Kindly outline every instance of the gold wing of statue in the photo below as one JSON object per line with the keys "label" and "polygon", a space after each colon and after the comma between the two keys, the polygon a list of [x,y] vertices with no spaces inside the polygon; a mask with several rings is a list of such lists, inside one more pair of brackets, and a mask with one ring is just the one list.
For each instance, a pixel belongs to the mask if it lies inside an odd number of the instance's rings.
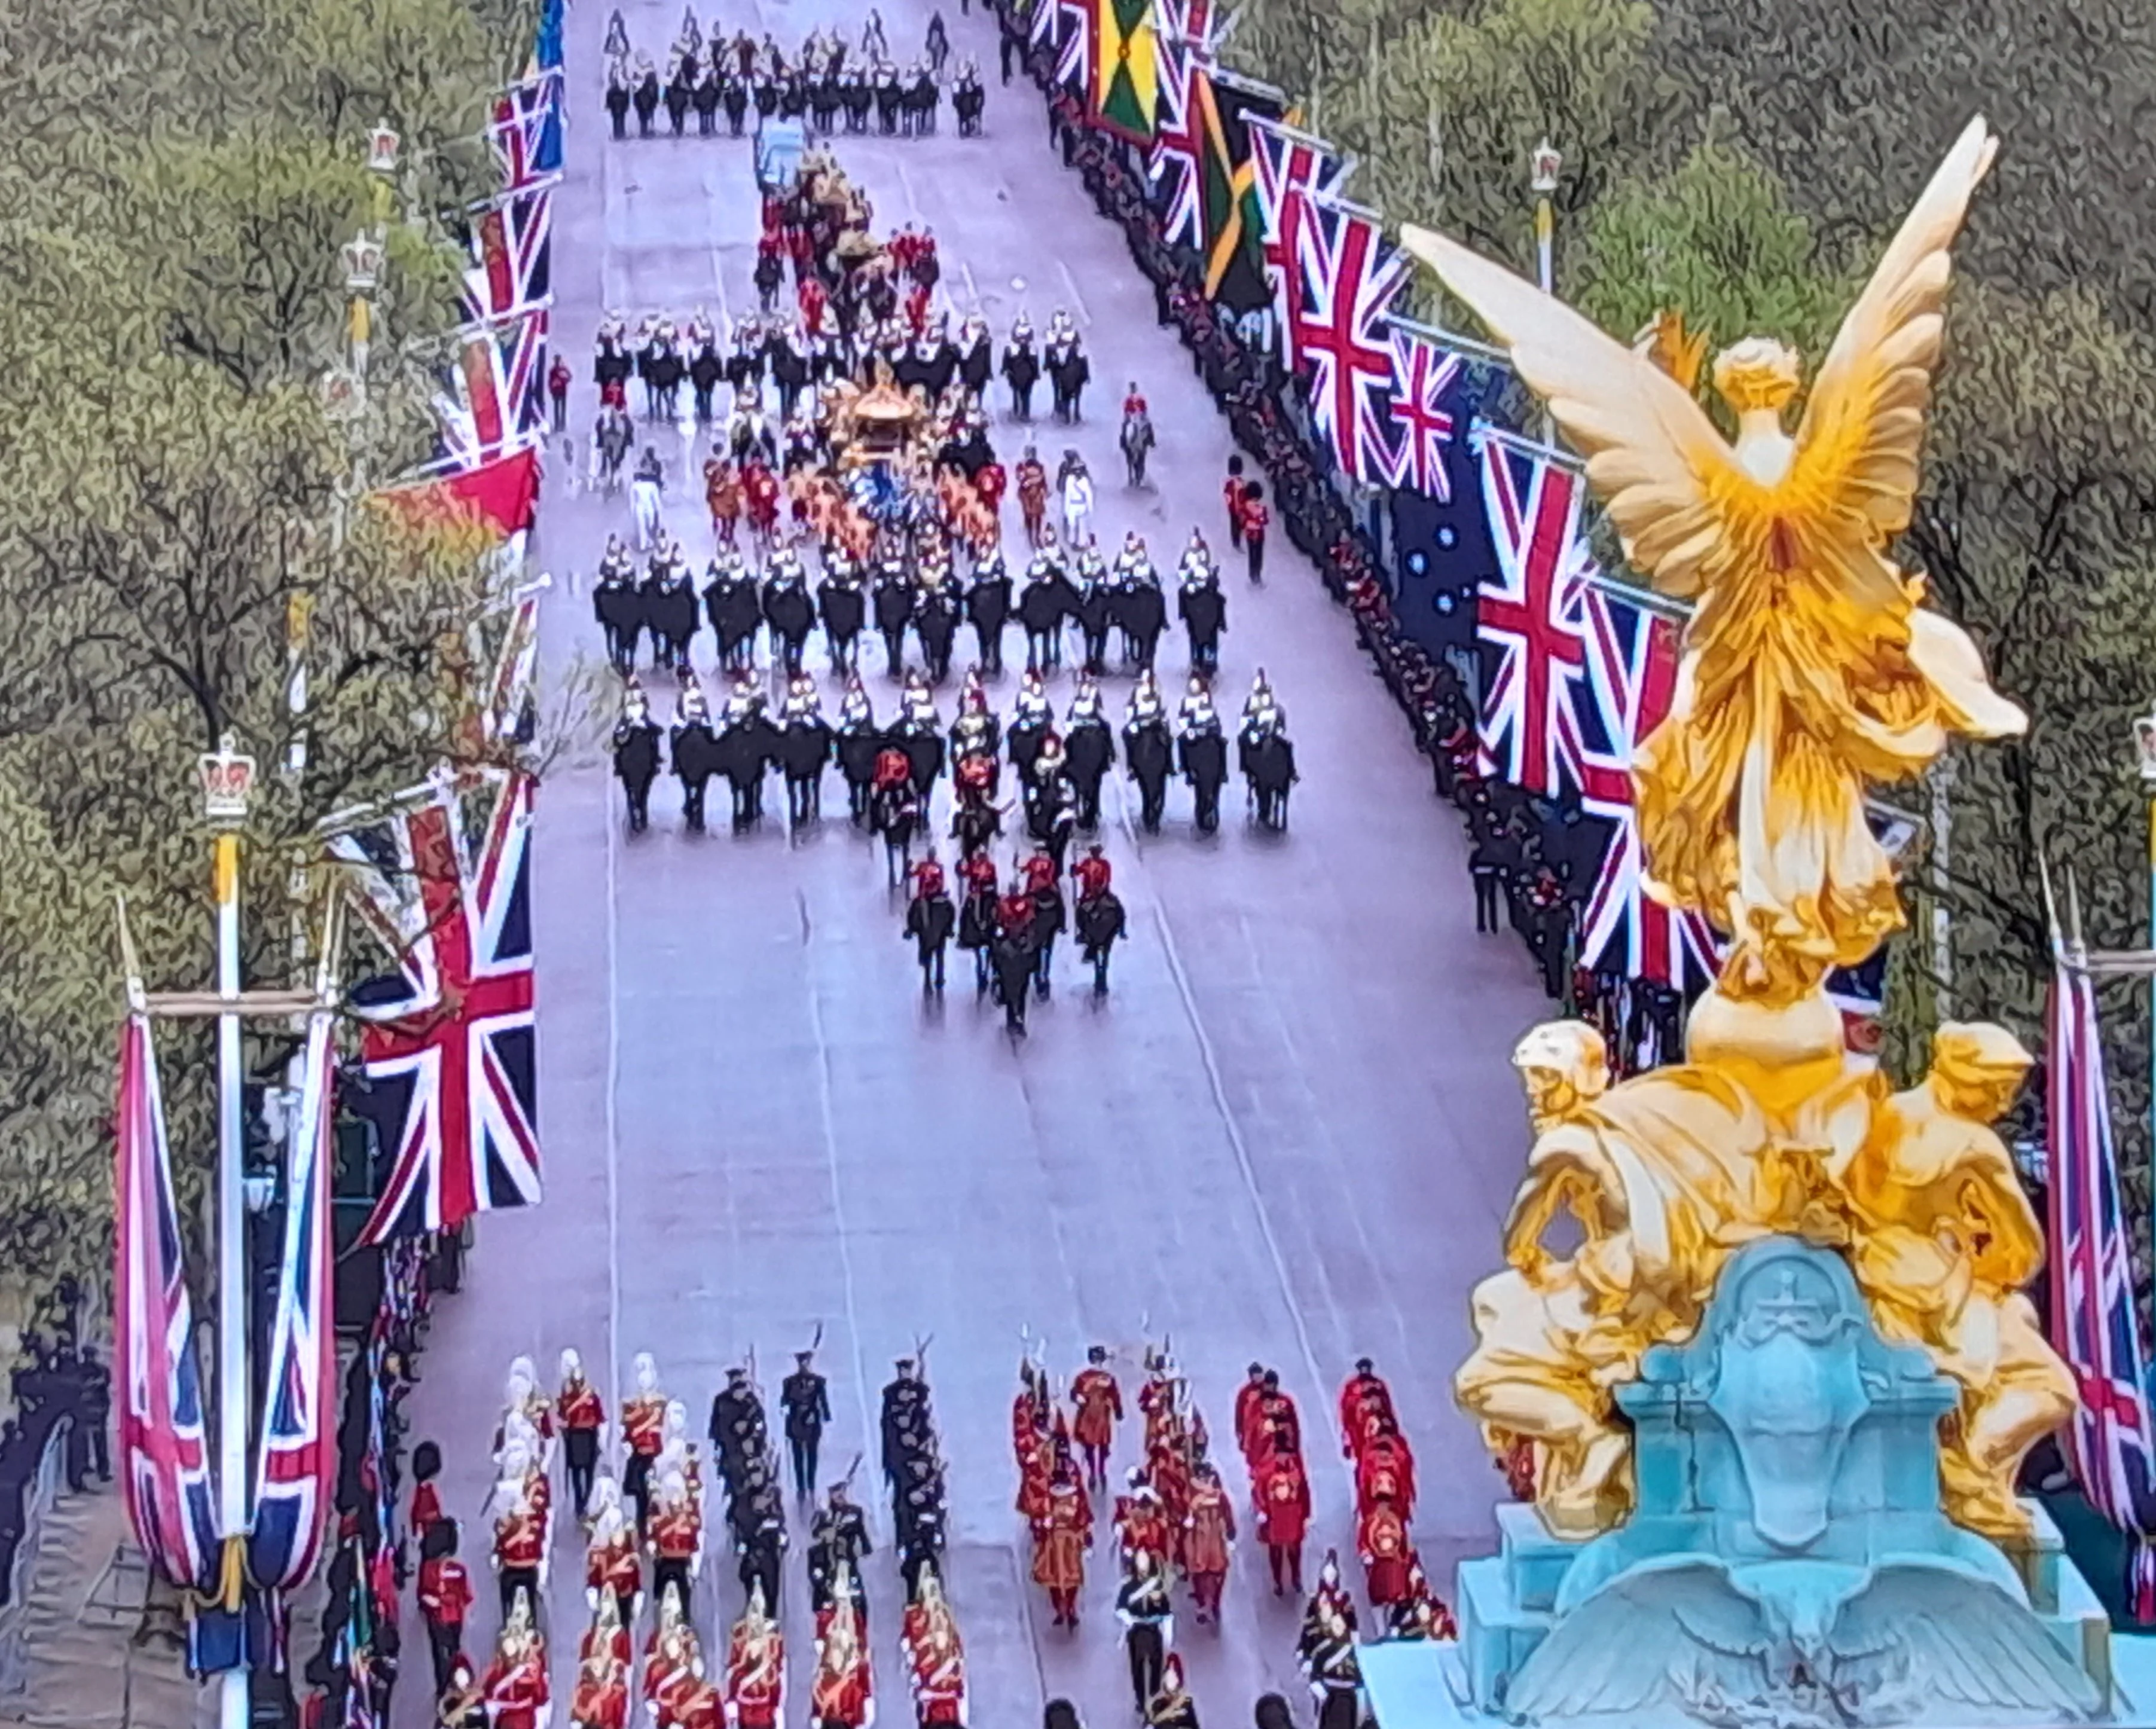
{"label": "gold wing of statue", "polygon": [[1908,521],[1950,269],[1948,249],[1997,144],[1981,118],[1972,121],[1936,172],[1843,323],[1815,380],[1786,472],[1766,478],[1748,473],[1692,395],[1664,372],[1535,285],[1441,235],[1409,226],[1401,239],[1487,326],[1578,451],[1631,563],[1666,593],[1693,600],[1752,568],[1838,567],[1864,584],[1870,603],[1905,613],[1910,603],[1880,551]]}

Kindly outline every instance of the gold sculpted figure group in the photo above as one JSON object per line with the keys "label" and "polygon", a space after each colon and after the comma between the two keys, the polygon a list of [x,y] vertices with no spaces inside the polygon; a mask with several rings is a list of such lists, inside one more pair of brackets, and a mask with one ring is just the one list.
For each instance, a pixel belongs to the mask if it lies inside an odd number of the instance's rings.
{"label": "gold sculpted figure group", "polygon": [[[1794,1234],[1845,1252],[1886,1337],[1924,1347],[1962,1394],[1941,1435],[1948,1511],[1968,1528],[2008,1539],[2027,1528],[2013,1487],[2021,1455],[2073,1408],[2075,1387],[2019,1292],[2041,1263],[2041,1235],[1992,1122],[2010,1106],[2031,1059],[2003,1029],[1952,1024],[1939,1029],[1925,1082],[1894,1094],[1872,1064],[1846,1054],[1826,974],[1863,961],[1904,921],[1890,862],[1865,819],[1868,790],[1922,773],[1955,736],[1997,739],[2024,730],[2023,711],[1990,687],[1974,645],[1888,557],[1910,517],[1951,269],[1949,249],[1997,144],[1980,119],[1963,132],[1902,226],[1819,367],[1794,438],[1784,421],[1801,382],[1795,353],[1757,337],[1722,351],[1710,374],[1737,433],[1727,440],[1683,383],[1533,285],[1443,237],[1410,228],[1403,240],[1490,329],[1576,450],[1634,568],[1666,594],[1692,603],[1671,712],[1641,745],[1633,770],[1650,890],[1667,905],[1700,911],[1730,936],[1728,959],[1688,1021],[1685,1062],[1612,1085],[1598,1034],[1578,1022],[1535,1028],[1516,1050],[1536,1137],[1504,1236],[1505,1266],[1473,1294],[1477,1347],[1456,1375],[1457,1396],[1499,1453],[1529,1449],[1537,1506],[1553,1531],[1584,1537],[1620,1521],[1631,1501],[1630,1434],[1610,1398],[1652,1345],[1689,1337],[1732,1251],[1762,1234]],[[1543,1239],[1560,1213],[1577,1221],[1580,1246],[1560,1257]]]}

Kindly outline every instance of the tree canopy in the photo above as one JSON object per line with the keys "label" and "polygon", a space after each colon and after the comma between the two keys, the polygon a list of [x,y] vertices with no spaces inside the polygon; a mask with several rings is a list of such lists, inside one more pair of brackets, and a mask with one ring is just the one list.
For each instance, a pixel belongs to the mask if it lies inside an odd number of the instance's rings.
{"label": "tree canopy", "polygon": [[[115,1024],[121,1005],[114,900],[123,891],[151,986],[204,983],[213,960],[195,758],[228,732],[261,763],[247,882],[250,979],[287,983],[292,869],[312,859],[314,826],[331,810],[415,782],[451,741],[442,647],[470,627],[484,601],[475,541],[415,531],[360,503],[357,477],[389,475],[423,459],[430,366],[454,318],[456,254],[444,213],[489,192],[493,172],[482,127],[529,27],[499,0],[26,0],[12,10],[0,90],[12,139],[0,168],[0,419],[13,434],[0,505],[0,595],[15,673],[0,693],[0,1256],[37,1278],[105,1259]],[[387,203],[390,217],[362,415],[338,422],[325,409],[324,372],[344,360],[349,303],[340,251]],[[204,1039],[178,1029],[160,1035],[183,1186],[199,1175],[209,1136]],[[382,120],[402,134],[400,170],[385,199],[363,163],[367,130]],[[284,772],[294,736],[290,631],[304,623],[305,771]]]}
{"label": "tree canopy", "polygon": [[[1670,306],[1720,345],[1751,333],[1781,336],[1815,358],[1948,142],[1979,111],[2003,136],[1963,241],[1918,516],[1899,555],[1984,648],[1997,685],[2031,711],[2026,739],[1954,751],[1937,787],[1912,793],[1912,808],[1944,814],[1913,887],[1949,915],[1948,976],[1937,978],[1928,932],[1895,959],[1928,977],[1892,993],[1897,1014],[1998,1017],[2036,1045],[2050,964],[2038,860],[2075,871],[2092,946],[2141,947],[2148,940],[2147,838],[2129,724],[2156,688],[2156,462],[2144,432],[2156,410],[2156,142],[2140,122],[2156,76],[2156,41],[2129,0],[2016,5],[1977,0],[1251,0],[1225,58],[1302,97],[1316,128],[1363,158],[1354,191],[1393,218],[1441,228],[1524,268],[1532,256],[1528,154],[1544,135],[1564,155],[1556,252],[1558,290],[1623,336]],[[2148,992],[2118,985],[2103,993],[2115,1103],[2133,1212],[2147,1229],[2149,1157]]]}

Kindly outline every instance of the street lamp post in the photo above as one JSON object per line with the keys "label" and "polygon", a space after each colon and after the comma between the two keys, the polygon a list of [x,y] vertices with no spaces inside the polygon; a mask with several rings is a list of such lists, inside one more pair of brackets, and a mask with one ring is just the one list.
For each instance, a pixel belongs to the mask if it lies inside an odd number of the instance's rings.
{"label": "street lamp post", "polygon": [[[1534,219],[1538,285],[1546,295],[1553,294],[1553,241],[1554,213],[1553,197],[1558,187],[1563,158],[1545,136],[1532,154],[1530,187],[1536,198]],[[1554,422],[1546,409],[1543,418],[1544,443],[1553,441]]]}
{"label": "street lamp post", "polygon": [[[220,1531],[227,1543],[245,1540],[250,1526],[249,1468],[251,1396],[248,1368],[245,1157],[239,919],[240,832],[248,813],[257,767],[252,757],[237,752],[228,732],[217,752],[199,758],[203,813],[214,834],[213,880],[218,921],[217,1035],[218,1090],[218,1262]],[[246,1729],[249,1714],[249,1673],[245,1667],[225,1670],[221,1685],[220,1729]]]}
{"label": "street lamp post", "polygon": [[[2139,782],[2148,804],[2148,853],[2150,894],[2149,948],[2156,952],[2156,711],[2133,721]],[[2156,1135],[2156,972],[2150,975],[2152,1027],[2151,1031],[2151,1108],[2152,1133]]]}

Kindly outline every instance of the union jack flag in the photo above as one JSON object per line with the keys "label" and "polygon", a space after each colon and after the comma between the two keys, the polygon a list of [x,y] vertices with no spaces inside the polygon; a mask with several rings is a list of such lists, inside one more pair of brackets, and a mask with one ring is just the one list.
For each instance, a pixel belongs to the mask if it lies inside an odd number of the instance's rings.
{"label": "union jack flag", "polygon": [[216,1490],[208,1460],[201,1378],[151,1033],[147,1014],[136,1012],[125,1022],[119,1069],[116,1152],[115,1355],[121,1387],[116,1416],[125,1496],[131,1528],[148,1561],[169,1583],[183,1588],[208,1593],[217,1584],[220,1552]]}
{"label": "union jack flag", "polygon": [[1092,22],[1091,0],[1059,0],[1061,18],[1060,49],[1056,72],[1057,84],[1082,90],[1089,85],[1091,74],[1090,36]]}
{"label": "union jack flag", "polygon": [[1578,786],[1582,762],[1577,691],[1586,662],[1578,591],[1594,572],[1580,531],[1581,476],[1546,456],[1486,432],[1479,449],[1485,504],[1497,568],[1479,589],[1477,629],[1484,650],[1484,693],[1478,730],[1481,771],[1545,796]]}
{"label": "union jack flag", "polygon": [[450,390],[435,399],[442,454],[446,467],[462,473],[480,469],[543,441],[547,422],[543,392],[549,314],[541,308],[505,323],[466,331]]}
{"label": "union jack flag", "polygon": [[1711,983],[1719,968],[1721,947],[1712,926],[1697,912],[1666,907],[1646,893],[1644,854],[1636,816],[1630,766],[1640,745],[1669,711],[1676,680],[1681,632],[1680,623],[1590,579],[1574,587],[1586,655],[1585,679],[1575,682],[1580,749],[1578,768],[1583,807],[1615,823],[1583,916],[1579,953],[1584,965],[1693,993]]}
{"label": "union jack flag", "polygon": [[1034,49],[1053,48],[1060,25],[1063,0],[1034,0],[1029,20],[1029,44]]}
{"label": "union jack flag", "polygon": [[508,88],[495,100],[488,132],[502,172],[502,186],[506,192],[523,189],[560,172],[562,165],[560,102],[562,74],[557,67]]}
{"label": "union jack flag", "polygon": [[256,1473],[255,1518],[249,1542],[249,1576],[268,1589],[295,1588],[311,1575],[335,1488],[337,1457],[330,1190],[333,1127],[331,1015],[326,1012],[311,1016],[288,1184],[284,1250],[265,1382],[267,1394]]}
{"label": "union jack flag", "polygon": [[2145,1387],[2146,1358],[2138,1326],[2092,980],[2062,952],[2057,958],[2050,998],[2047,1109],[2051,1328],[2054,1343],[2075,1378],[2079,1400],[2066,1434],[2077,1478],[2090,1502],[2118,1528],[2137,1539],[2133,1578],[2143,1619],[2148,1615],[2149,1537],[2156,1529],[2156,1450]]}
{"label": "union jack flag", "polygon": [[528,907],[528,853],[533,785],[528,775],[490,773],[460,784],[445,774],[386,824],[350,831],[331,840],[332,854],[353,867],[360,912],[399,959],[403,995],[369,1009],[362,1050],[369,1080],[404,1091],[390,1167],[361,1241],[372,1244],[413,1230],[453,1229],[474,1213],[535,1203],[541,1198],[540,1153],[535,1124],[533,977]]}
{"label": "union jack flag", "polygon": [[1464,372],[1463,355],[1394,321],[1389,329],[1391,372],[1387,411],[1390,435],[1386,449],[1385,483],[1396,489],[1416,491],[1440,504],[1449,502],[1451,492],[1445,453],[1457,435],[1458,418],[1455,398]]}
{"label": "union jack flag", "polygon": [[471,249],[475,267],[466,271],[461,303],[465,322],[478,326],[504,320],[551,305],[551,187],[542,187],[506,195],[481,212],[472,226]]}
{"label": "union jack flag", "polygon": [[1296,350],[1306,372],[1314,423],[1345,471],[1366,483],[1382,480],[1388,469],[1385,393],[1393,367],[1384,330],[1385,314],[1409,273],[1409,256],[1383,239],[1375,213],[1350,204],[1309,198],[1298,229]]}
{"label": "union jack flag", "polygon": [[1247,123],[1252,146],[1259,200],[1265,227],[1265,259],[1267,278],[1272,287],[1285,364],[1292,368],[1296,363],[1296,329],[1301,307],[1300,272],[1296,267],[1307,206],[1312,198],[1337,200],[1343,194],[1354,163],[1335,154],[1325,141],[1276,121],[1253,115]]}
{"label": "union jack flag", "polygon": [[1210,60],[1212,23],[1210,0],[1159,0],[1157,38],[1158,78],[1155,132],[1148,158],[1148,177],[1160,203],[1163,239],[1167,244],[1199,247],[1203,233],[1199,157],[1203,137],[1190,88],[1194,74]]}

